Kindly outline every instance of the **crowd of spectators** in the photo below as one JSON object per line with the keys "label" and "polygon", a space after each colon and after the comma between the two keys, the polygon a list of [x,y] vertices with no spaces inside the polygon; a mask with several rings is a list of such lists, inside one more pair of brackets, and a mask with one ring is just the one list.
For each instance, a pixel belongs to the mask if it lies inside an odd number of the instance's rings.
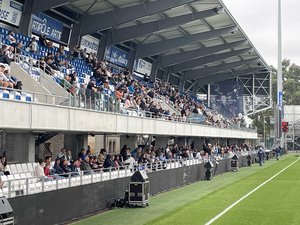
{"label": "crowd of spectators", "polygon": [[231,158],[231,154],[241,152],[246,152],[252,150],[251,146],[246,145],[245,143],[239,146],[235,144],[228,146],[224,145],[207,143],[203,145],[201,149],[196,149],[191,146],[180,146],[177,144],[170,144],[163,148],[157,148],[152,145],[131,149],[126,145],[124,145],[118,154],[108,153],[105,149],[101,149],[98,155],[91,153],[90,149],[87,150],[82,148],[76,157],[73,157],[71,151],[64,148],[57,154],[53,165],[51,156],[46,156],[45,160],[39,158],[39,162],[34,171],[34,175],[40,178],[47,179],[61,179],[70,176],[75,176],[79,175],[81,170],[85,174],[104,171],[105,172],[110,170],[130,168],[131,170],[138,169],[151,169],[156,168],[159,164],[163,169],[166,162],[173,162],[177,160],[194,159],[221,159],[227,156]]}
{"label": "crowd of spectators", "polygon": [[[187,93],[180,93],[177,87],[173,86],[167,82],[158,80],[154,83],[146,79],[138,79],[127,69],[121,72],[113,73],[106,62],[98,59],[95,53],[88,53],[86,49],[81,49],[78,45],[73,48],[72,52],[66,52],[64,46],[61,45],[53,51],[53,42],[48,40],[45,35],[38,36],[40,38],[33,37],[24,49],[22,43],[18,43],[14,37],[14,33],[10,32],[7,38],[10,42],[10,46],[3,46],[0,55],[0,61],[10,63],[14,58],[13,54],[20,54],[23,50],[33,53],[38,53],[40,47],[42,46],[48,49],[45,56],[36,61],[35,66],[43,70],[55,79],[59,76],[59,82],[69,93],[81,99],[82,104],[95,104],[95,98],[106,102],[105,110],[124,113],[128,110],[148,111],[153,116],[158,117],[158,116],[173,120],[186,121],[193,122],[192,117],[197,123],[201,122],[211,126],[226,127],[236,124],[240,125],[242,122],[242,117],[230,118],[224,118],[221,113],[215,111],[207,108],[204,104],[195,97]],[[77,72],[73,67],[71,62],[75,59],[79,59],[84,61],[91,69],[93,73],[85,83],[80,83]],[[7,78],[0,73],[0,85],[7,87],[20,89],[20,83],[18,86],[15,77]],[[64,73],[61,77],[61,71],[66,71],[71,68],[70,73]],[[162,101],[166,102],[169,106],[161,104]]]}

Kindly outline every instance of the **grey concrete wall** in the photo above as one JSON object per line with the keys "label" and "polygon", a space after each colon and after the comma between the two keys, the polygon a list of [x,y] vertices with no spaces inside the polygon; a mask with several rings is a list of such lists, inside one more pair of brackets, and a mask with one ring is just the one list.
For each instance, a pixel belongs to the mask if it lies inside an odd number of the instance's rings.
{"label": "grey concrete wall", "polygon": [[[255,131],[251,132],[247,131],[209,127],[201,125],[182,123],[146,118],[135,117],[103,112],[98,112],[72,108],[38,104],[25,102],[17,102],[0,100],[0,127],[3,129],[14,129],[31,130],[54,131],[77,132],[87,132],[113,134],[128,134],[129,136],[134,134],[145,135],[165,136],[186,137],[209,137],[232,138],[257,139],[257,134]],[[14,118],[10,116],[14,114]]]}
{"label": "grey concrete wall", "polygon": [[[9,201],[14,211],[16,225],[41,225],[39,224],[47,225],[61,223],[63,223],[74,218],[79,218],[99,211],[108,208],[114,198],[123,198],[124,194],[127,189],[130,178],[128,177],[81,186],[65,189],[26,196],[18,197],[10,199]],[[150,184],[150,191],[152,195],[156,194],[185,185],[205,179],[204,178],[205,171],[203,163],[198,165],[186,166],[179,168],[148,173]],[[220,160],[216,170],[216,174],[220,174],[230,170],[230,160]],[[246,157],[241,157],[239,160],[239,166],[246,166]]]}
{"label": "grey concrete wall", "polygon": [[35,137],[33,134],[29,133],[7,133],[7,147],[6,154],[8,162],[20,163],[23,162],[34,162],[35,158]]}

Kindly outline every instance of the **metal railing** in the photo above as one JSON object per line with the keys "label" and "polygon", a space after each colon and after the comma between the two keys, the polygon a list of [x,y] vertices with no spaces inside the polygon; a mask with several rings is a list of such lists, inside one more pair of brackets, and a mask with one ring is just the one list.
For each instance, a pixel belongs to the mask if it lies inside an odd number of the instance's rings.
{"label": "metal railing", "polygon": [[[20,196],[27,195],[67,188],[99,182],[131,176],[136,170],[144,170],[149,173],[163,170],[174,169],[181,167],[195,165],[205,163],[209,161],[223,160],[227,159],[231,156],[228,154],[221,157],[221,156],[193,158],[176,159],[172,159],[161,161],[145,163],[136,164],[133,166],[125,166],[96,169],[60,174],[56,174],[45,177],[37,178],[39,177],[30,177],[19,179],[3,180],[3,176],[1,176],[3,184],[2,187],[2,194],[9,198],[12,198]],[[243,151],[236,154],[240,156],[245,156],[250,154],[253,155],[257,153],[257,151]],[[20,172],[19,175],[23,175]]]}

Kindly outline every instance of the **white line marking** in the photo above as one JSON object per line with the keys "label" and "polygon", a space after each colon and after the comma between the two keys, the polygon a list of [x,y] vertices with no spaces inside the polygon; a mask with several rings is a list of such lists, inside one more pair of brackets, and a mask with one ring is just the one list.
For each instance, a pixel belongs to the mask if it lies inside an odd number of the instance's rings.
{"label": "white line marking", "polygon": [[208,222],[204,225],[209,225],[216,221],[219,218],[235,206],[249,196],[263,186],[280,174],[283,172],[295,163],[300,160],[300,158],[294,161],[294,162],[287,166],[276,174],[264,182],[248,193],[235,202],[224,210],[223,211]]}

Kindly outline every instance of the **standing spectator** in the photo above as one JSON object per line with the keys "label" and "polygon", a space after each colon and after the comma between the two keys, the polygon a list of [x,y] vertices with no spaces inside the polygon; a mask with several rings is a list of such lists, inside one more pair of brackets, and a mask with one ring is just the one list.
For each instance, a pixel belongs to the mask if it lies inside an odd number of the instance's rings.
{"label": "standing spectator", "polygon": [[38,50],[38,44],[35,37],[32,37],[32,39],[28,44],[26,48],[26,51],[36,54]]}
{"label": "standing spectator", "polygon": [[41,34],[39,37],[39,42],[38,42],[40,46],[42,46],[46,47],[48,45],[47,41],[46,36],[45,34]]}
{"label": "standing spectator", "polygon": [[73,48],[73,52],[72,56],[75,58],[79,58],[80,56],[80,49],[79,45],[77,45]]}
{"label": "standing spectator", "polygon": [[14,36],[14,32],[13,31],[9,31],[8,40],[10,45],[14,47],[16,46],[16,40]]}

